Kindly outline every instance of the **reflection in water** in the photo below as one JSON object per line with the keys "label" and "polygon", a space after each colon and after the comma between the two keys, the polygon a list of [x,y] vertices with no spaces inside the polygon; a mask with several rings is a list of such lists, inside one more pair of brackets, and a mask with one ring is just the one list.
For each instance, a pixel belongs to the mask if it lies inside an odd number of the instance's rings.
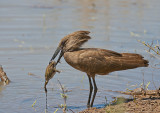
{"label": "reflection in water", "polygon": [[[92,39],[86,45],[99,48],[110,49],[120,52],[136,52],[141,54],[150,60],[150,65],[160,62],[153,58],[149,58],[149,55],[144,50],[144,46],[137,42],[136,40],[141,40],[149,43],[153,40],[159,40],[160,32],[159,33],[160,25],[160,13],[159,0],[133,0],[135,1],[127,0],[53,0],[36,0],[32,1],[24,0],[6,0],[2,2],[1,0],[0,7],[0,62],[5,68],[5,70],[9,76],[12,83],[6,86],[0,93],[0,112],[5,112],[9,113],[16,112],[31,112],[35,113],[31,106],[36,97],[37,101],[35,105],[36,112],[43,112],[47,108],[48,113],[56,110],[58,105],[64,102],[63,101],[60,96],[61,89],[59,89],[57,79],[59,79],[68,89],[73,91],[68,93],[67,106],[74,106],[73,110],[81,110],[86,108],[85,104],[86,104],[88,96],[88,90],[80,90],[83,89],[88,89],[88,81],[86,76],[84,77],[83,84],[81,81],[83,77],[84,73],[77,71],[71,67],[62,59],[61,64],[56,68],[62,70],[62,73],[55,76],[48,85],[48,95],[44,93],[44,88],[43,88],[45,68],[47,66],[50,59],[61,38],[69,33],[79,30],[87,30],[91,31]],[[141,70],[144,71],[145,78],[145,82],[152,80],[152,72],[154,72],[155,84],[159,86],[159,71],[151,68],[145,69],[138,69],[112,73],[106,76],[97,76],[97,86],[100,88],[95,101],[95,105],[104,105],[106,95],[108,102],[112,101],[112,97],[120,96],[121,94],[105,91],[106,90],[124,90],[129,87],[127,84],[132,85],[142,83],[142,74]],[[30,72],[40,76],[37,77],[28,76],[28,72]],[[130,32],[138,34],[138,37],[130,35]],[[150,84],[148,89],[154,89],[154,85]],[[61,109],[56,112],[61,113]]]}
{"label": "reflection in water", "polygon": [[47,91],[45,91],[46,97],[46,106],[45,110],[47,111]]}

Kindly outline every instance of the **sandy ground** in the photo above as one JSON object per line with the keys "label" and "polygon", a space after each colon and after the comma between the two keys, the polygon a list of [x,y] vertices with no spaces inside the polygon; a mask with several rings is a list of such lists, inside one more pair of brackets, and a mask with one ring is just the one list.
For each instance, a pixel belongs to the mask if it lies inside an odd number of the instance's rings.
{"label": "sandy ground", "polygon": [[127,101],[123,101],[122,99],[120,100],[124,102],[120,102],[120,104],[116,104],[115,106],[115,104],[106,106],[105,108],[98,109],[94,108],[90,108],[80,112],[81,113],[160,113],[160,98],[159,94],[155,95],[154,96],[149,94],[150,95],[139,95],[134,98],[134,99]]}

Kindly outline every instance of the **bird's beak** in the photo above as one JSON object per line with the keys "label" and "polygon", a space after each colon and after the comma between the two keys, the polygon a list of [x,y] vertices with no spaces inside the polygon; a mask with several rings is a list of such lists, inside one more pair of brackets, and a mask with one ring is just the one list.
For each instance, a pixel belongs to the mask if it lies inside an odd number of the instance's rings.
{"label": "bird's beak", "polygon": [[57,48],[50,61],[54,60],[56,56],[57,56],[61,49],[62,48],[58,47]]}
{"label": "bird's beak", "polygon": [[60,52],[61,50],[61,52],[57,61],[55,65],[56,66],[59,62],[64,53],[62,49],[60,48],[62,47],[57,47],[57,48],[50,61],[50,62],[55,59],[55,58],[58,54]]}

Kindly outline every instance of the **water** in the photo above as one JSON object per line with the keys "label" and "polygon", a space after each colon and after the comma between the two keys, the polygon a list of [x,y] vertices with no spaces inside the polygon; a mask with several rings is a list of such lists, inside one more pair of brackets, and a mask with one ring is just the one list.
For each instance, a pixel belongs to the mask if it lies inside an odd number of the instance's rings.
{"label": "water", "polygon": [[[91,31],[92,40],[86,43],[83,47],[92,47],[110,49],[119,52],[129,52],[142,54],[145,58],[149,60],[152,66],[159,61],[156,59],[151,57],[144,49],[148,49],[141,44],[137,40],[145,41],[149,43],[153,40],[159,40],[160,32],[160,0],[134,0],[130,1],[126,0],[68,0],[16,0],[0,0],[0,62],[11,81],[9,85],[0,88],[0,113],[20,113],[24,112],[37,113],[44,113],[46,104],[45,99],[45,93],[43,88],[44,82],[44,75],[46,67],[61,38],[70,33],[79,30],[87,30]],[[70,92],[68,92],[67,106],[75,112],[85,109],[88,97],[89,90],[88,77],[83,73],[74,69],[70,66],[62,59],[60,65],[56,68],[62,71],[60,74],[57,73],[47,86],[48,90],[48,113],[53,112],[58,108],[57,113],[61,113],[63,111],[57,106],[64,103],[60,95],[61,91],[57,80],[59,79],[61,82]],[[114,72],[106,76],[97,76],[96,80],[98,88],[99,89],[94,103],[95,107],[103,107],[106,102],[105,97],[106,95],[108,103],[112,101],[112,97],[122,96],[122,94],[107,91],[110,90],[117,91],[125,91],[127,88],[132,89],[136,87],[129,87],[137,84],[137,88],[143,81],[143,74],[144,72],[145,84],[151,82],[148,89],[155,89],[152,80],[152,72],[154,81],[157,87],[159,86],[159,82],[160,76],[159,77],[160,70],[149,67],[147,68],[138,68],[138,69]],[[139,34],[133,37],[132,32],[137,34]],[[32,72],[34,76],[27,74]],[[34,107],[31,106],[36,101]]]}

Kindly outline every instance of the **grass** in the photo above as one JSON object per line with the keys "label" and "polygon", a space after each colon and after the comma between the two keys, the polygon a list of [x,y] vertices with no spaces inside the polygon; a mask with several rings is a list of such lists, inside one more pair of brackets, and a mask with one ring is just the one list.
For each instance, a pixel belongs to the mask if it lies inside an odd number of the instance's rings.
{"label": "grass", "polygon": [[106,109],[106,113],[123,113],[127,110],[121,105],[116,105],[114,106],[110,105],[105,108]]}
{"label": "grass", "polygon": [[122,103],[124,103],[128,100],[122,97],[117,97],[111,102],[112,103],[107,106],[106,107],[105,109],[106,113],[124,113],[126,109],[126,108],[123,107]]}
{"label": "grass", "polygon": [[36,104],[37,100],[36,99],[32,105],[33,108],[35,104]]}
{"label": "grass", "polygon": [[144,45],[148,48],[150,49],[146,50],[146,52],[158,59],[160,60],[160,45],[158,40],[156,41],[158,43],[154,43],[155,41],[152,40],[151,44],[147,43],[144,41],[138,40],[138,42],[142,43]]}
{"label": "grass", "polygon": [[63,111],[63,113],[66,113],[67,107],[67,106],[66,102],[68,97],[66,93],[64,93],[68,91],[65,91],[64,85],[63,87],[61,83],[58,79],[58,81],[60,85],[60,87],[62,91],[62,93],[60,93],[62,98],[63,98],[64,102],[64,104],[59,105],[60,109],[61,107]]}
{"label": "grass", "polygon": [[53,112],[55,113],[59,110],[57,109]]}

